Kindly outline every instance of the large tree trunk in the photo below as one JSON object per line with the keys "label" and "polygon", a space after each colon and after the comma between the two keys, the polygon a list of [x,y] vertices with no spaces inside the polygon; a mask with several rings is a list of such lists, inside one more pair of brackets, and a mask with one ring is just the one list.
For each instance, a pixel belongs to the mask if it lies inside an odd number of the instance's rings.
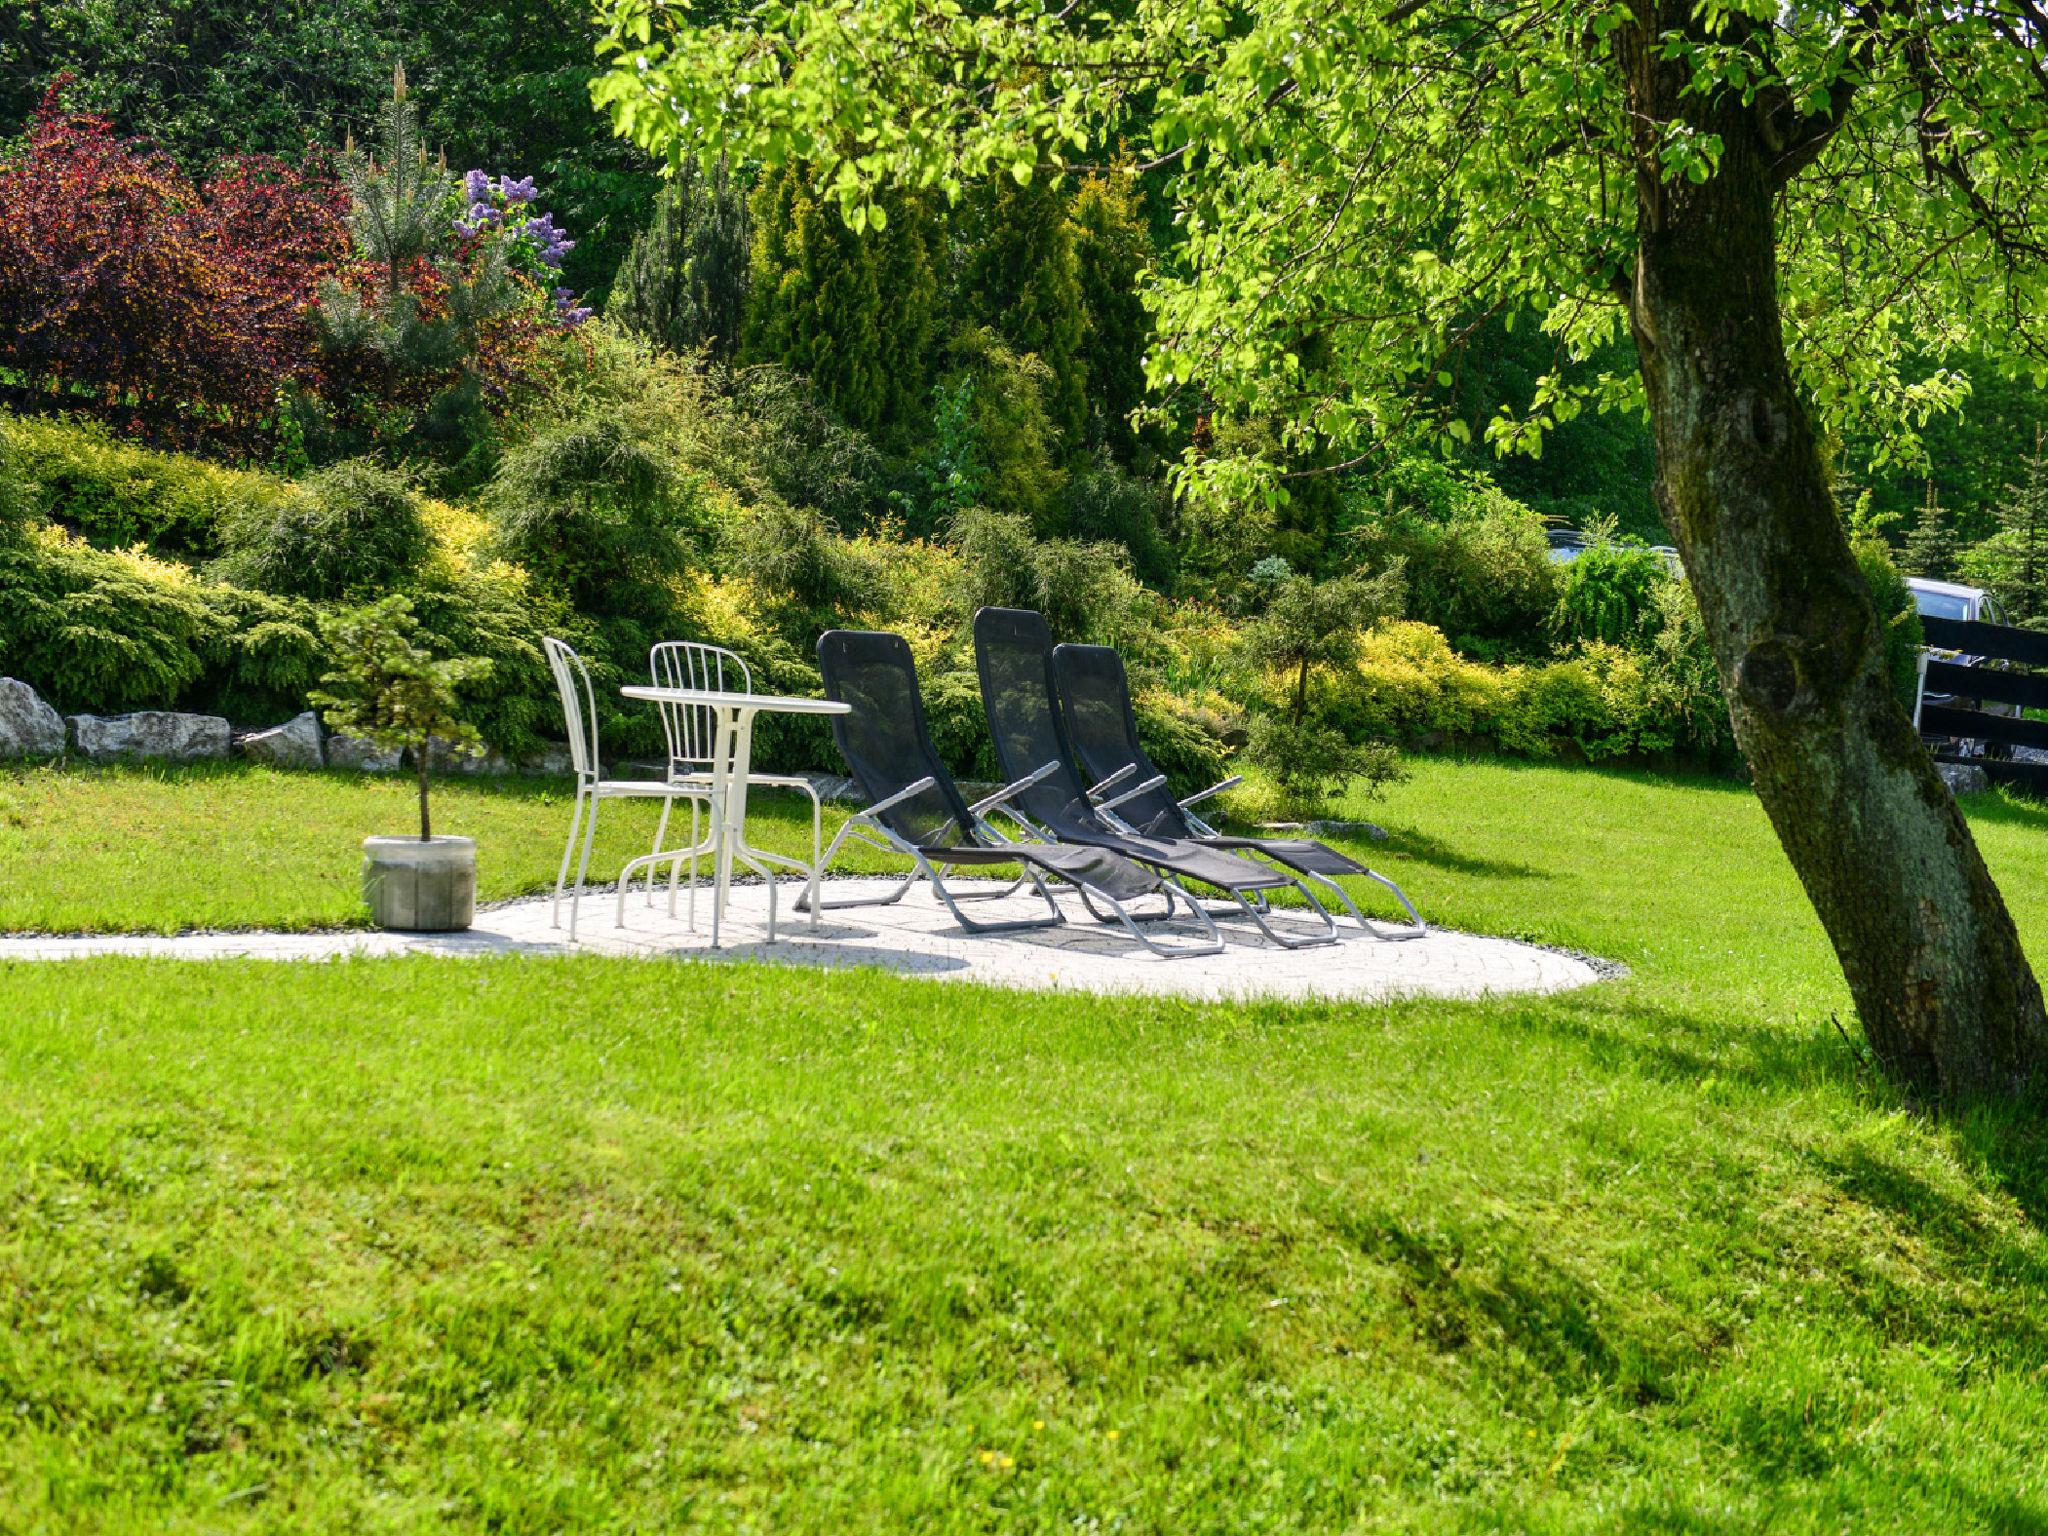
{"label": "large tree trunk", "polygon": [[1888,681],[1881,628],[1837,511],[1808,412],[1788,367],[1779,310],[1773,208],[1788,162],[1784,135],[1757,109],[1730,98],[1683,97],[1688,67],[1656,58],[1644,41],[1662,27],[1686,25],[1691,5],[1646,3],[1640,29],[1622,28],[1617,47],[1637,125],[1637,162],[1652,164],[1661,124],[1683,119],[1724,141],[1719,171],[1702,184],[1638,176],[1639,251],[1630,306],[1658,455],[1660,504],[1686,565],[1756,791],[1833,944],[1874,1054],[1914,1094],[1946,1101],[2014,1092],[2048,1063],[2048,1018],[2010,916],[1964,821]]}

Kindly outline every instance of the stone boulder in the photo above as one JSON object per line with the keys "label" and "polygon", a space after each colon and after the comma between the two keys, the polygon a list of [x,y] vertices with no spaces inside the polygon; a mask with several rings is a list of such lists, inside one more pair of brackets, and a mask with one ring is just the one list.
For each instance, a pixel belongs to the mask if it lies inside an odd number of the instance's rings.
{"label": "stone boulder", "polygon": [[1988,776],[1983,768],[1974,764],[1952,763],[1937,763],[1938,771],[1953,796],[1960,798],[1964,796],[1988,791],[1990,785]]}
{"label": "stone boulder", "polygon": [[365,739],[341,735],[327,737],[325,746],[326,764],[329,768],[366,773],[397,773],[403,766],[403,750],[382,748]]}
{"label": "stone boulder", "polygon": [[93,762],[152,759],[173,762],[221,760],[228,758],[232,732],[228,721],[223,717],[166,711],[141,711],[110,717],[83,715],[70,717],[71,736],[78,752]]}
{"label": "stone boulder", "polygon": [[481,753],[455,749],[441,737],[429,737],[429,760],[431,771],[437,775],[483,776],[508,774],[513,770],[507,759],[494,748],[485,747]]}
{"label": "stone boulder", "polygon": [[251,760],[283,768],[316,769],[325,766],[322,729],[316,712],[307,711],[280,725],[267,729],[245,733],[236,738],[234,745],[238,754]]}
{"label": "stone boulder", "polygon": [[1386,841],[1389,837],[1388,830],[1374,823],[1363,821],[1335,819],[1314,819],[1306,823],[1306,831],[1312,837],[1367,838],[1374,841]]}
{"label": "stone boulder", "polygon": [[55,757],[63,754],[66,744],[66,731],[63,718],[27,684],[11,678],[0,678],[0,757]]}
{"label": "stone boulder", "polygon": [[545,743],[537,752],[519,762],[519,772],[531,776],[563,777],[573,773],[573,763],[568,743]]}

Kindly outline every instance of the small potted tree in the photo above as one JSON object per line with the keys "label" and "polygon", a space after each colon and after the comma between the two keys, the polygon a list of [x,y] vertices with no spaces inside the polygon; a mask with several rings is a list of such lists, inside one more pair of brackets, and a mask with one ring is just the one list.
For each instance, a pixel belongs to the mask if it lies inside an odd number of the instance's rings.
{"label": "small potted tree", "polygon": [[338,665],[322,679],[332,691],[311,696],[331,730],[411,753],[418,774],[419,836],[373,836],[364,841],[363,890],[374,923],[381,928],[417,931],[465,930],[473,920],[476,870],[473,838],[432,835],[429,786],[432,751],[480,752],[476,730],[460,718],[456,689],[490,669],[488,661],[470,658],[436,660],[419,642],[419,627],[406,597],[394,594],[372,605],[331,617],[322,626]]}

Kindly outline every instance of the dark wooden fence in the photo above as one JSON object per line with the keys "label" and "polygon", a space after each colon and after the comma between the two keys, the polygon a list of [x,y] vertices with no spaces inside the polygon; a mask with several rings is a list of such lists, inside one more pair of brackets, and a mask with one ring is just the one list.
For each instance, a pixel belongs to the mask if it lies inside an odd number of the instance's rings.
{"label": "dark wooden fence", "polygon": [[[2019,668],[2048,666],[2048,633],[1980,622],[1922,617],[1927,646],[1972,658],[1972,664],[1930,657],[1925,663],[1918,719],[1923,734],[2004,745],[2048,749],[2048,722],[1985,711],[1983,704],[2003,704],[2048,711],[2048,678]],[[1983,768],[1991,779],[2048,798],[2048,763],[2019,762],[1939,751],[1937,757],[1945,761],[1967,761]],[[1925,701],[1928,694],[1948,696],[1949,702],[1937,704]]]}

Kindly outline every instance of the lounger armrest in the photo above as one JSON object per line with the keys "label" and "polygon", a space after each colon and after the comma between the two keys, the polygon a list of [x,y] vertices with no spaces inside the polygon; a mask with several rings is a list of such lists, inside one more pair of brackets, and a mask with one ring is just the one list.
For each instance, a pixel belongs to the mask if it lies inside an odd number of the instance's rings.
{"label": "lounger armrest", "polygon": [[972,814],[979,816],[1041,782],[1059,769],[1060,765],[1056,760],[1045,764],[1029,775],[996,791],[971,805],[969,809]]}
{"label": "lounger armrest", "polygon": [[1214,796],[1235,787],[1243,782],[1243,774],[1235,774],[1216,784],[1180,800],[1177,804],[1183,809],[1189,808]]}
{"label": "lounger armrest", "polygon": [[909,785],[890,796],[867,807],[866,812],[870,815],[886,810],[934,787],[937,781],[934,776],[926,776]]}
{"label": "lounger armrest", "polygon": [[1128,801],[1158,788],[1167,782],[1164,773],[1157,774],[1123,793],[1098,804],[1097,809],[1103,811],[1110,811]]}
{"label": "lounger armrest", "polygon": [[1088,792],[1091,800],[1099,800],[1103,793],[1136,771],[1138,765],[1134,761],[1119,769],[1090,788]]}

